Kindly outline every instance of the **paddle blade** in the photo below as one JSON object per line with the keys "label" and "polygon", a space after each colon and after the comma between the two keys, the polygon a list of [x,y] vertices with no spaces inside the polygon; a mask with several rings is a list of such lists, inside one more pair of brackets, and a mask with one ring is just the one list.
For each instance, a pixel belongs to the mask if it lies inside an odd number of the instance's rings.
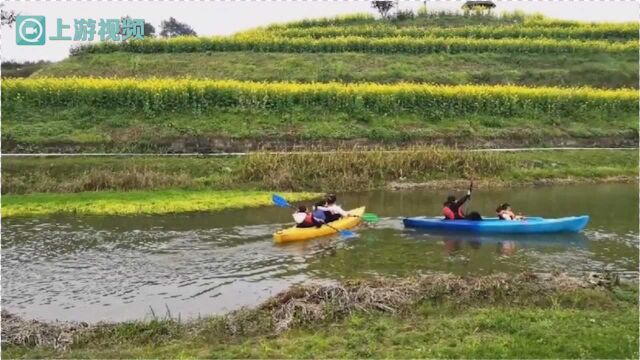
{"label": "paddle blade", "polygon": [[366,222],[375,222],[379,221],[379,217],[375,214],[371,213],[366,213],[361,216],[362,220]]}
{"label": "paddle blade", "polygon": [[276,194],[273,194],[272,199],[273,202],[276,206],[281,207],[288,207],[290,206],[288,202],[282,197]]}
{"label": "paddle blade", "polygon": [[346,238],[350,238],[358,236],[354,232],[347,230],[342,230],[338,232],[342,237]]}

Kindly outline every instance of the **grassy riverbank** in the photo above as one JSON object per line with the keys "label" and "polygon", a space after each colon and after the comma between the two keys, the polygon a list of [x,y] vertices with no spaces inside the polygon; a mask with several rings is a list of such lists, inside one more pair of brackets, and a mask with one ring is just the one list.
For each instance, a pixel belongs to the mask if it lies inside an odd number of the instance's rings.
{"label": "grassy riverbank", "polygon": [[[319,355],[335,358],[387,357],[410,358],[437,357],[490,358],[636,358],[638,354],[638,327],[637,290],[634,286],[598,285],[581,279],[562,277],[542,277],[524,274],[513,276],[492,276],[471,278],[437,275],[414,279],[384,280],[292,289],[268,301],[258,309],[235,312],[225,316],[182,322],[172,319],[83,327],[68,330],[37,324],[25,326],[21,336],[8,338],[2,354],[5,358],[78,357],[107,358],[182,358],[189,357],[244,358],[286,357],[307,358]],[[21,329],[20,320],[5,320],[2,328]],[[53,350],[54,345],[67,346],[67,350]]]}
{"label": "grassy riverbank", "polygon": [[[401,188],[420,186],[450,189],[459,185],[465,186],[472,175],[480,188],[503,186],[581,182],[637,181],[638,150],[539,151],[523,152],[487,152],[457,151],[440,148],[423,148],[404,151],[358,151],[323,153],[255,153],[239,157],[153,157],[112,158],[94,157],[30,158],[3,158],[2,189],[3,193],[2,216],[35,216],[56,213],[115,215],[134,214],[159,214],[192,211],[210,211],[237,207],[269,205],[271,191],[321,192],[334,191],[352,191],[382,188]],[[289,195],[292,201],[312,198],[318,194]]]}
{"label": "grassy riverbank", "polygon": [[317,147],[333,149],[341,143],[367,146],[406,147],[422,143],[431,144],[438,143],[469,148],[563,146],[570,144],[577,146],[627,147],[638,145],[638,128],[634,113],[625,113],[610,117],[594,111],[582,117],[530,116],[471,115],[462,117],[445,116],[438,118],[428,118],[423,115],[399,112],[379,115],[365,109],[354,114],[339,110],[328,112],[324,109],[292,107],[282,111],[271,110],[223,109],[196,114],[186,112],[164,113],[153,116],[121,109],[99,109],[88,106],[73,106],[65,108],[45,106],[3,106],[6,120],[2,125],[2,147],[5,152],[31,153],[44,152],[132,152],[150,153],[232,152],[262,149],[278,151],[292,148],[305,149]]}
{"label": "grassy riverbank", "polygon": [[[50,194],[6,195],[2,196],[2,214],[4,218],[20,216],[39,216],[55,214],[94,215],[166,214],[184,212],[209,211],[266,206],[272,205],[271,197],[272,193],[263,191],[241,191],[191,190],[159,190],[157,191],[103,192],[87,192],[72,194]],[[290,201],[306,200],[316,198],[322,195],[317,193],[287,193],[283,195]]]}
{"label": "grassy riverbank", "polygon": [[248,156],[230,157],[204,157],[192,156],[170,157],[147,156],[141,157],[88,157],[2,158],[2,194],[55,193],[66,193],[96,191],[121,191],[167,189],[247,189],[323,191],[353,191],[381,188],[393,183],[410,183],[464,180],[473,175],[477,181],[496,182],[508,185],[559,180],[596,181],[618,177],[637,178],[638,166],[638,151],[634,149],[626,150],[579,150],[507,152],[484,152],[458,151],[435,147],[398,151],[341,151],[321,153],[306,152],[286,153],[252,153]]}

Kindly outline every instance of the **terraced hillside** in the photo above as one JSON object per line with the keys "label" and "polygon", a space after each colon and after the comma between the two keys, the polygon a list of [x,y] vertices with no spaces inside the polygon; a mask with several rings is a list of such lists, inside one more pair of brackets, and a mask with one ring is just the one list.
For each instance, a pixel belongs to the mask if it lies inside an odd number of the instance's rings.
{"label": "terraced hillside", "polygon": [[[26,80],[3,81],[3,150],[22,152],[53,151],[95,151],[202,152],[273,148],[277,149],[366,145],[401,146],[440,143],[462,147],[571,145],[602,146],[634,146],[637,142],[638,24],[589,24],[513,14],[498,17],[422,12],[400,19],[380,20],[364,15],[302,21],[254,29],[227,37],[193,37],[98,44],[77,48],[69,59],[46,67]],[[57,79],[70,77],[108,77],[112,79]]]}

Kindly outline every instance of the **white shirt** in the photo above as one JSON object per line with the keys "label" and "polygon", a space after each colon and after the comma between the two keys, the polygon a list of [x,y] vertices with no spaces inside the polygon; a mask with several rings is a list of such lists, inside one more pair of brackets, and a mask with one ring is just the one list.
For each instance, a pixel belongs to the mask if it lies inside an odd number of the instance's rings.
{"label": "white shirt", "polygon": [[297,212],[293,214],[294,221],[298,224],[300,224],[304,222],[307,215],[306,213],[301,212]]}
{"label": "white shirt", "polygon": [[349,212],[346,211],[342,209],[339,205],[334,204],[324,207],[320,207],[322,206],[317,207],[318,210],[331,212],[333,214],[338,214],[344,217],[349,216]]}

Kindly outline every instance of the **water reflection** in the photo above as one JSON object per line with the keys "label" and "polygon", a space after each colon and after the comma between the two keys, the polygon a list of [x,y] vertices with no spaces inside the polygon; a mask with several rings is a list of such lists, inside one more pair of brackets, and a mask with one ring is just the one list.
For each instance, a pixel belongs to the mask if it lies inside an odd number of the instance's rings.
{"label": "water reflection", "polygon": [[505,234],[487,235],[443,232],[435,231],[428,231],[417,229],[404,229],[405,237],[418,241],[433,241],[442,243],[445,253],[449,255],[457,255],[461,250],[465,246],[473,250],[479,250],[483,247],[492,247],[496,249],[496,254],[504,256],[512,256],[516,254],[519,249],[523,249],[535,247],[555,246],[566,247],[585,247],[589,238],[583,233],[539,234]]}

